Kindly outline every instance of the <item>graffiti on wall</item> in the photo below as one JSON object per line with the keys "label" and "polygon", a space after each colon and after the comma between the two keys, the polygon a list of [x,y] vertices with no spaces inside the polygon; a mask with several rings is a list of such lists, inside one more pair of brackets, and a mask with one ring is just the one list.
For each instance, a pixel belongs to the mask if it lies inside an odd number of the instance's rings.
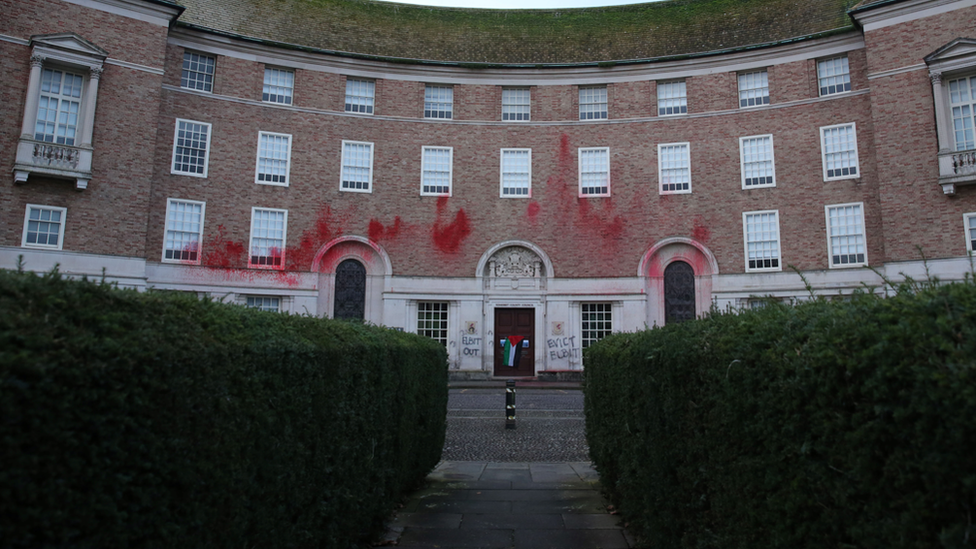
{"label": "graffiti on wall", "polygon": [[577,344],[577,336],[566,336],[564,337],[555,337],[547,339],[547,347],[549,351],[550,360],[554,360],[572,358],[579,358],[580,354],[580,349]]}

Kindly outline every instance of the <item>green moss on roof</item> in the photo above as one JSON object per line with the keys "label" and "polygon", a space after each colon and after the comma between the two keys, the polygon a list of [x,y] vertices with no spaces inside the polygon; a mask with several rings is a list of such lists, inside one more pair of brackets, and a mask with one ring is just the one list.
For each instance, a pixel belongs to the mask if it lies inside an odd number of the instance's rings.
{"label": "green moss on roof", "polygon": [[187,8],[179,22],[257,40],[315,49],[374,57],[470,64],[572,64],[655,59],[745,48],[854,28],[846,11],[858,0],[679,0],[602,8],[543,10],[500,10],[439,8],[356,0],[180,0]]}

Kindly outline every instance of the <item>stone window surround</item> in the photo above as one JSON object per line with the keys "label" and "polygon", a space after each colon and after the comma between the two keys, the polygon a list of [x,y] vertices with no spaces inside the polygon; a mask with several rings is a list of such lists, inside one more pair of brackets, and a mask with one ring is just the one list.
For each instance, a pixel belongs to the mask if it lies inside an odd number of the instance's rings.
{"label": "stone window surround", "polygon": [[924,58],[929,70],[929,75],[932,86],[938,144],[939,182],[945,196],[955,196],[957,185],[976,184],[976,150],[960,151],[955,150],[949,91],[949,81],[963,77],[976,75],[976,38],[959,38],[946,44]]}
{"label": "stone window surround", "polygon": [[[73,33],[60,33],[31,36],[30,71],[20,138],[18,144],[14,174],[14,183],[26,183],[31,172],[55,177],[74,180],[76,189],[85,190],[91,178],[91,167],[93,148],[92,139],[99,82],[108,53],[92,43]],[[81,101],[81,107],[78,117],[76,146],[69,146],[37,141],[34,137],[43,68],[59,68],[80,72],[84,79]]]}

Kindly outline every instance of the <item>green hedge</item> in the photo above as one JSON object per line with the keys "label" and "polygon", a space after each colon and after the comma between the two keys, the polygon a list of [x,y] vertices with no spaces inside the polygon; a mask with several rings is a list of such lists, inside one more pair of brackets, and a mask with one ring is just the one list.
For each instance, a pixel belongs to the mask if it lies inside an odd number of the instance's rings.
{"label": "green hedge", "polygon": [[889,299],[857,294],[848,302],[813,301],[793,307],[775,304],[739,314],[715,314],[705,319],[638,333],[613,335],[587,350],[585,398],[589,449],[607,493],[650,548],[959,548],[976,546],[976,319],[976,285],[969,282],[902,290]]}
{"label": "green hedge", "polygon": [[0,274],[0,547],[230,547],[351,547],[375,535],[401,495],[421,481],[440,458],[446,422],[446,353],[442,344],[414,335],[365,325],[263,312],[164,292],[137,293],[90,282],[68,280],[54,272],[43,277],[4,270]]}

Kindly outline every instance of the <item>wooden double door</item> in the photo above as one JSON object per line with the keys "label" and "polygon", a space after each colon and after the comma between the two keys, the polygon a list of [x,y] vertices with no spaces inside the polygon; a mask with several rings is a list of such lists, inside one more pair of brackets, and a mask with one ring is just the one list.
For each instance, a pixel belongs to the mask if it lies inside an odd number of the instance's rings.
{"label": "wooden double door", "polygon": [[[494,347],[494,376],[501,377],[517,377],[534,376],[535,350],[536,345],[535,336],[535,308],[496,308],[494,315],[494,335],[492,343]],[[504,366],[503,361],[504,340],[510,335],[523,336],[521,357],[516,367]]]}

